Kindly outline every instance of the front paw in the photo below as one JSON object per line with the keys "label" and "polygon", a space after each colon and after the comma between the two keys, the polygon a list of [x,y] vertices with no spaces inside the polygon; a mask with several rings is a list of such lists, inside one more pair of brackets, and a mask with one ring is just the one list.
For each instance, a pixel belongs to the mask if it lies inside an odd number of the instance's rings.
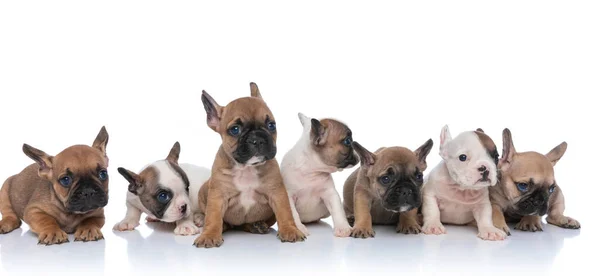
{"label": "front paw", "polygon": [[197,213],[199,214],[194,214],[193,218],[194,224],[198,227],[203,227],[204,225],[204,215]]}
{"label": "front paw", "polygon": [[289,226],[281,227],[278,229],[278,233],[277,235],[281,242],[289,242],[293,243],[303,241],[306,239],[306,235],[301,232],[294,224],[293,226]]}
{"label": "front paw", "polygon": [[201,234],[194,242],[194,246],[198,247],[199,248],[209,248],[220,247],[223,243],[224,241],[222,236],[220,233],[215,235],[209,234],[205,232],[205,233]]}
{"label": "front paw", "polygon": [[524,216],[520,221],[514,228],[523,231],[531,231],[529,232],[543,231],[541,220],[541,217],[537,216]]}
{"label": "front paw", "polygon": [[114,225],[113,230],[118,231],[133,231],[138,225],[139,227],[139,221],[136,221],[124,220]]}
{"label": "front paw", "polygon": [[4,217],[0,222],[0,234],[6,234],[11,232],[21,226],[21,221],[15,218],[11,217]]}
{"label": "front paw", "polygon": [[310,234],[309,230],[308,229],[304,224],[300,223],[296,225],[299,230],[306,236],[309,236]]}
{"label": "front paw", "polygon": [[412,234],[418,234],[422,232],[422,229],[420,225],[414,220],[410,221],[401,223],[397,225],[396,231],[397,233]]}
{"label": "front paw", "polygon": [[580,229],[580,223],[576,220],[572,218],[566,216],[562,216],[557,218],[553,218],[549,216],[547,219],[547,222],[554,225],[562,228],[571,229]]}
{"label": "front paw", "polygon": [[511,234],[510,229],[506,223],[507,222],[504,222],[500,223],[494,223],[494,226],[499,229],[503,231],[508,235],[506,236],[511,236]]}
{"label": "front paw", "polygon": [[493,227],[484,227],[479,230],[478,237],[484,240],[495,241],[499,241],[504,240],[507,236],[507,235],[504,231],[492,226]]}
{"label": "front paw", "polygon": [[174,234],[177,235],[185,236],[194,235],[200,233],[200,228],[199,228],[191,221],[187,221],[179,224],[177,226],[174,230]]}
{"label": "front paw", "polygon": [[336,227],[338,228],[334,228],[334,236],[339,237],[350,237],[350,236],[352,232],[352,228],[350,227]]}
{"label": "front paw", "polygon": [[437,235],[446,234],[446,230],[444,226],[443,226],[441,222],[436,222],[430,223],[426,222],[423,227],[422,230],[424,234],[431,235]]}
{"label": "front paw", "polygon": [[103,235],[100,228],[93,226],[81,226],[79,227],[78,227],[74,235],[75,239],[73,240],[78,241],[88,242],[91,241],[96,241],[104,239]]}
{"label": "front paw", "polygon": [[368,227],[357,227],[355,226],[352,230],[350,234],[351,237],[357,238],[361,238],[365,239],[367,238],[371,238],[375,237],[375,231],[370,226]]}
{"label": "front paw", "polygon": [[69,242],[68,237],[66,232],[58,228],[54,229],[45,231],[41,231],[38,236],[38,244],[48,245],[52,245],[65,243]]}

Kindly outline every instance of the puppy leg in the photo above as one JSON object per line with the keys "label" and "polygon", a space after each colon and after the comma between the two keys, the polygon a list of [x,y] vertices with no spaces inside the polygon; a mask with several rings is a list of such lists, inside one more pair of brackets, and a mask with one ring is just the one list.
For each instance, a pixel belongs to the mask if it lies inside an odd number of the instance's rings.
{"label": "puppy leg", "polygon": [[49,215],[42,210],[35,208],[30,208],[25,211],[24,220],[28,223],[30,227],[32,232],[38,234],[38,244],[51,245],[64,243],[69,242],[68,237],[66,232],[61,229],[57,222],[55,218]]}
{"label": "puppy leg", "polygon": [[21,221],[16,214],[13,209],[9,197],[9,187],[10,185],[9,180],[7,180],[0,191],[0,212],[2,215],[2,220],[0,220],[0,234],[5,234],[11,232],[16,229],[20,227]]}
{"label": "puppy leg", "polygon": [[400,213],[399,218],[399,222],[396,229],[397,233],[412,234],[418,234],[422,232],[421,227],[418,222],[418,209],[416,208],[410,211]]}
{"label": "puppy leg", "polygon": [[104,239],[101,229],[105,222],[105,218],[103,213],[99,216],[95,217],[91,217],[83,221],[76,229],[74,236],[76,241],[81,241],[85,242],[92,241],[96,241]]}
{"label": "puppy leg", "polygon": [[332,217],[334,225],[334,235],[337,237],[349,237],[352,231],[352,229],[348,222],[340,197],[338,193],[335,189],[332,182],[331,188],[327,189],[322,195],[321,199],[322,199]]}
{"label": "puppy leg", "polygon": [[[218,247],[222,245],[224,241],[223,238],[223,217],[226,210],[225,201],[219,187],[209,187],[209,192],[208,190],[205,218],[205,225],[204,230],[200,236],[194,241],[194,245],[197,247],[209,248]],[[210,182],[204,185],[214,184]]]}
{"label": "puppy leg", "polygon": [[515,229],[517,229],[523,231],[531,231],[529,232],[543,231],[541,220],[541,216],[524,216],[520,221],[520,222],[516,224]]}
{"label": "puppy leg", "polygon": [[492,218],[492,208],[491,203],[487,200],[482,200],[484,201],[474,206],[473,215],[477,223],[478,231],[478,237],[484,240],[497,241],[504,240],[507,234],[502,230],[499,229],[494,226]]}
{"label": "puppy leg", "polygon": [[557,185],[553,200],[551,200],[549,208],[549,212],[546,219],[548,223],[564,228],[571,229],[580,229],[580,223],[576,220],[570,217],[564,216],[565,205],[564,196],[562,192]]}
{"label": "puppy leg", "polygon": [[124,219],[113,227],[113,230],[118,231],[130,231],[134,230],[138,225],[139,227],[139,220],[140,222],[142,211],[128,203],[126,203],[127,209],[126,215]]}
{"label": "puppy leg", "polygon": [[493,225],[497,228],[503,230],[509,237],[511,234],[509,228],[505,220],[504,213],[501,207],[497,205],[493,204],[495,205],[492,205],[492,215]]}
{"label": "puppy leg", "polygon": [[310,235],[309,231],[306,226],[302,223],[298,212],[297,211],[293,197],[294,196],[289,196],[289,200],[290,206],[292,212],[293,218],[297,228],[305,235],[307,236]]}
{"label": "puppy leg", "polygon": [[299,230],[296,226],[292,213],[289,198],[282,180],[273,187],[269,194],[269,205],[274,211],[278,225],[278,237],[283,242],[297,242],[306,240],[306,235]]}
{"label": "puppy leg", "polygon": [[433,234],[438,235],[446,233],[446,229],[442,224],[440,218],[440,212],[437,200],[434,195],[423,194],[423,205],[422,209],[423,217],[423,221],[424,221],[422,230],[424,234]]}
{"label": "puppy leg", "polygon": [[372,218],[370,213],[372,201],[371,197],[366,191],[361,188],[357,186],[355,189],[354,202],[354,211],[355,221],[353,229],[350,235],[355,238],[371,238],[375,236],[375,232],[372,227]]}
{"label": "puppy leg", "polygon": [[194,222],[193,215],[191,215],[187,217],[176,222],[176,227],[174,230],[174,234],[183,236],[194,235],[200,233],[200,229],[198,228]]}

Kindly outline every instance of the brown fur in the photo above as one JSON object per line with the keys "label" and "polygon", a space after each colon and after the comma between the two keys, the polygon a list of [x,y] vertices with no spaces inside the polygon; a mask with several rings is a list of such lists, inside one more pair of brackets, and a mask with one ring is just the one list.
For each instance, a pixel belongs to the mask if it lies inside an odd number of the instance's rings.
{"label": "brown fur", "polygon": [[346,125],[336,120],[330,119],[323,119],[319,121],[315,119],[315,121],[311,127],[311,133],[310,138],[312,142],[312,147],[319,156],[320,158],[326,165],[339,168],[347,166],[346,162],[350,157],[352,165],[355,165],[358,161],[354,156],[354,152],[351,146],[344,144],[344,140],[348,137],[352,137],[352,132]]}
{"label": "brown fur", "polygon": [[361,167],[353,172],[346,181],[343,189],[344,201],[344,208],[347,215],[350,219],[354,218],[355,223],[351,236],[365,238],[370,237],[374,237],[375,233],[372,228],[372,224],[381,224],[385,225],[396,224],[398,232],[409,233],[420,233],[421,228],[417,220],[417,214],[416,209],[399,214],[384,209],[381,201],[381,197],[386,189],[378,182],[378,178],[386,173],[390,167],[395,171],[405,171],[409,174],[414,173],[417,168],[422,172],[427,168],[426,157],[433,144],[430,140],[414,152],[404,147],[398,147],[380,148],[376,152],[366,159],[361,156]]}
{"label": "brown fur", "polygon": [[[211,177],[199,192],[199,202],[200,212],[205,213],[205,225],[203,233],[198,237],[194,243],[197,247],[219,247],[223,242],[223,223],[249,230],[257,227],[246,225],[269,221],[269,227],[276,221],[272,219],[275,215],[279,228],[278,237],[285,242],[294,242],[304,240],[305,236],[297,229],[293,220],[288,198],[279,169],[279,165],[275,159],[268,160],[263,164],[254,167],[259,178],[259,187],[255,190],[253,195],[256,202],[248,212],[244,212],[240,197],[241,192],[236,188],[232,174],[236,168],[243,165],[238,164],[231,154],[238,146],[238,139],[227,134],[227,130],[237,121],[263,123],[268,118],[274,121],[274,116],[263,100],[256,84],[251,83],[251,97],[236,99],[224,107],[220,106],[204,91],[203,100],[207,114],[207,125],[222,136],[222,142],[213,164]],[[277,134],[273,132],[272,137],[276,142]]]}
{"label": "brown fur", "polygon": [[[502,172],[502,176],[499,185],[490,188],[490,195],[493,207],[493,212],[494,226],[509,233],[506,219],[519,221],[515,229],[527,231],[542,231],[541,217],[537,216],[523,216],[516,214],[513,210],[517,209],[516,204],[523,198],[524,194],[517,189],[516,183],[533,183],[534,187],[529,190],[540,189],[550,189],[551,185],[556,185],[556,181],[554,177],[554,166],[558,160],[562,157],[567,148],[567,144],[563,142],[545,155],[535,152],[523,152],[519,153],[515,150],[510,130],[505,129],[503,133],[503,154],[498,166]],[[555,190],[550,196],[548,203],[548,213],[547,222],[565,228],[579,228],[580,226],[576,220],[563,215],[565,207],[564,197],[560,187],[556,186]]]}
{"label": "brown fur", "polygon": [[[97,177],[99,168],[106,169],[108,165],[108,159],[106,155],[106,145],[108,141],[108,134],[103,126],[92,147],[81,145],[72,146],[53,157],[27,145],[24,145],[24,152],[37,162],[25,168],[22,172],[7,179],[0,192],[0,208],[3,218],[0,222],[0,234],[8,233],[19,227],[22,219],[30,225],[32,232],[38,234],[39,243],[48,245],[68,242],[67,233],[75,233],[75,241],[95,241],[103,238],[100,230],[104,223],[104,212],[102,207],[83,214],[72,213],[67,210],[67,204],[71,193],[77,186],[80,177]],[[66,188],[59,184],[58,179],[64,175],[68,168],[73,177],[73,184]],[[108,195],[108,179],[102,183],[102,190]]]}

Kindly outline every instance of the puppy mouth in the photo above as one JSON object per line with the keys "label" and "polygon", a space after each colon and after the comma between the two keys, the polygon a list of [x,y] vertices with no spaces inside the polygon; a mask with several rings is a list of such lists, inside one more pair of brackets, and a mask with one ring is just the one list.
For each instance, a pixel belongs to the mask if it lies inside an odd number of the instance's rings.
{"label": "puppy mouth", "polygon": [[414,209],[418,207],[415,206],[410,204],[404,204],[396,208],[390,208],[385,206],[385,205],[383,206],[386,211],[389,211],[395,213],[400,213],[409,211]]}
{"label": "puppy mouth", "polygon": [[263,156],[254,156],[246,162],[246,165],[251,166],[258,166],[263,164],[266,163],[266,158]]}

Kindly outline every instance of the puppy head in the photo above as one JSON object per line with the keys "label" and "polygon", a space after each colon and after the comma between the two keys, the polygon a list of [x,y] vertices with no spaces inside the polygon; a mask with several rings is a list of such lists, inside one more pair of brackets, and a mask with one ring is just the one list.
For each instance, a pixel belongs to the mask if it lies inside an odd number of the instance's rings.
{"label": "puppy head", "polygon": [[106,154],[106,148],[109,136],[104,126],[102,127],[91,147],[86,145],[77,145],[67,148],[55,156],[51,156],[40,150],[25,144],[23,146],[23,152],[32,159],[39,165],[39,176],[47,180],[52,183],[52,187],[58,198],[69,212],[79,214],[86,213],[99,208],[106,206],[108,199],[108,175],[107,171],[108,163],[108,158]]}
{"label": "puppy head", "polygon": [[352,141],[353,143],[352,133],[348,126],[336,120],[330,119],[325,119],[319,120],[310,118],[300,113],[298,115],[305,131],[309,133],[308,138],[311,144],[311,148],[316,152],[322,162],[328,166],[340,169],[350,168],[354,166],[359,162],[359,158],[352,148]]}
{"label": "puppy head", "polygon": [[464,132],[453,139],[447,125],[441,130],[440,141],[440,155],[443,159],[449,172],[451,178],[458,184],[467,189],[480,189],[496,185],[498,176],[497,168],[498,160],[498,154],[496,146],[492,139],[481,130]]}
{"label": "puppy head", "polygon": [[508,129],[503,130],[503,153],[499,163],[499,167],[502,173],[501,184],[507,198],[511,204],[512,210],[518,214],[523,215],[537,215],[542,216],[546,214],[548,210],[549,199],[556,187],[553,167],[564,154],[567,148],[567,143],[563,142],[557,146],[545,155],[535,152],[527,152],[517,153],[514,147],[511,131]]}
{"label": "puppy head", "polygon": [[138,174],[132,172],[121,167],[117,170],[129,183],[128,191],[137,196],[145,208],[149,211],[151,216],[165,222],[175,222],[190,215],[189,182],[188,177],[178,164],[178,160],[180,151],[180,145],[177,141],[173,146],[167,158],[153,163],[145,168]]}
{"label": "puppy head", "polygon": [[421,204],[420,190],[423,183],[423,173],[427,167],[426,158],[430,151],[434,142],[430,139],[414,152],[404,147],[392,147],[379,149],[375,154],[368,151],[357,142],[353,142],[353,146],[360,157],[361,161],[361,169],[369,183],[369,187],[373,194],[380,199],[385,209],[394,212],[404,212],[419,207]]}
{"label": "puppy head", "polygon": [[221,106],[207,93],[203,90],[202,99],[207,116],[207,125],[222,136],[222,146],[224,151],[239,164],[246,165],[259,165],[274,158],[277,152],[276,145],[276,139],[277,135],[275,119],[269,108],[263,100],[256,84],[251,83],[251,97],[247,97],[236,99],[225,106]]}

